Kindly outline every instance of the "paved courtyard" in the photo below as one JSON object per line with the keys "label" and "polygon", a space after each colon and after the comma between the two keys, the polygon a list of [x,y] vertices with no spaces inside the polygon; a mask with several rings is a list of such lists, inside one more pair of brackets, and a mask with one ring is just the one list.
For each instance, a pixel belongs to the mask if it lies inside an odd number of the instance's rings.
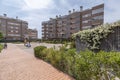
{"label": "paved courtyard", "polygon": [[13,44],[9,43],[8,46],[9,47],[1,52],[3,53],[0,53],[0,80],[73,80],[72,78],[65,74],[60,71],[59,71],[53,67],[49,64],[39,59],[37,59],[32,55],[29,53],[30,51],[33,55],[32,49],[33,48],[28,49],[28,50],[23,47],[25,46]]}

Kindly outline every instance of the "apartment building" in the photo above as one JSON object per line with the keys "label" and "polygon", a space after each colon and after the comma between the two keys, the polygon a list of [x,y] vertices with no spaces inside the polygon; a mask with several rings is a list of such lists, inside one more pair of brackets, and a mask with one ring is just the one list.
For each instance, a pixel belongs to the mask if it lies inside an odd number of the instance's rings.
{"label": "apartment building", "polygon": [[14,18],[16,19],[7,17],[7,14],[2,15],[4,16],[0,16],[0,32],[2,32],[7,41],[8,40],[24,40],[24,37],[25,39],[28,35],[29,37],[28,32],[28,23],[29,22],[18,19],[18,17]]}
{"label": "apartment building", "polygon": [[28,32],[28,38],[31,40],[36,40],[38,35],[38,31],[35,29],[28,29],[27,32],[28,30],[27,34]]}
{"label": "apartment building", "polygon": [[93,28],[99,25],[103,24],[104,20],[104,4],[99,5],[94,7],[91,8],[93,9],[89,9],[82,11],[82,21],[81,19],[82,25],[82,29],[85,30],[83,29]]}
{"label": "apartment building", "polygon": [[71,38],[71,36],[72,34],[77,32],[81,30],[90,29],[98,26],[99,25],[103,24],[104,20],[104,4],[100,4],[100,5],[95,6],[90,9],[83,10],[83,8],[84,7],[80,6],[80,11],[75,11],[75,9],[68,11],[68,15],[61,16],[61,15],[55,17],[57,18],[51,18],[49,19],[51,20],[42,22],[42,38],[45,39],[67,39]]}

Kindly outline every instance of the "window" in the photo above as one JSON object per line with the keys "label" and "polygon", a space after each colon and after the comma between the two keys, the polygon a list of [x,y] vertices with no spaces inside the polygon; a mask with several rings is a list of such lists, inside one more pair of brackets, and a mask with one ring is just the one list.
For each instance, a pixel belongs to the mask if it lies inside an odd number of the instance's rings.
{"label": "window", "polygon": [[18,34],[8,34],[8,36],[21,36]]}
{"label": "window", "polygon": [[13,32],[13,30],[9,31],[12,32]]}
{"label": "window", "polygon": [[15,28],[18,29],[18,27]]}
{"label": "window", "polygon": [[88,20],[84,21],[81,22],[83,23],[88,23]]}
{"label": "window", "polygon": [[83,30],[88,29],[92,28],[90,27],[92,26],[83,26],[82,28]]}
{"label": "window", "polygon": [[14,31],[17,33],[18,33],[18,31]]}
{"label": "window", "polygon": [[8,23],[8,24],[13,25],[21,26],[20,25],[19,23],[9,22]]}
{"label": "window", "polygon": [[98,8],[100,9],[92,10],[92,14],[100,13],[104,11],[104,8]]}
{"label": "window", "polygon": [[82,21],[82,23],[87,23],[91,20],[84,20],[86,21]]}
{"label": "window", "polygon": [[97,16],[93,17],[93,20],[99,20],[103,19],[103,15],[99,15],[101,16]]}
{"label": "window", "polygon": [[82,16],[83,18],[91,16],[90,12],[89,14],[86,14]]}
{"label": "window", "polygon": [[12,29],[13,29],[13,26],[9,27]]}

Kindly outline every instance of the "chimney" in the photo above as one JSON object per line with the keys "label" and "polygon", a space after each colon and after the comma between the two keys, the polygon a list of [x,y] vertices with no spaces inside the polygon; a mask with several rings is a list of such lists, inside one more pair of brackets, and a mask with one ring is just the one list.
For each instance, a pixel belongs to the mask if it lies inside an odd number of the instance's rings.
{"label": "chimney", "polygon": [[67,11],[70,13],[68,14],[71,14],[71,10]]}
{"label": "chimney", "polygon": [[18,16],[16,16],[16,19],[18,19]]}
{"label": "chimney", "polygon": [[5,18],[6,16],[7,18],[7,14],[3,14]]}
{"label": "chimney", "polygon": [[75,12],[75,9],[73,9],[73,12]]}
{"label": "chimney", "polygon": [[83,9],[83,6],[80,6],[80,11],[84,10]]}

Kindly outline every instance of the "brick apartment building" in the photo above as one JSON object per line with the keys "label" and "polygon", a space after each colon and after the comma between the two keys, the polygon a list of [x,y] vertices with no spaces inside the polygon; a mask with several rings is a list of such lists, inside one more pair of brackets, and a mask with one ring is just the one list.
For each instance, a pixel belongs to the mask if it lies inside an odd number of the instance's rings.
{"label": "brick apartment building", "polygon": [[28,29],[28,33],[30,41],[31,40],[36,40],[38,37],[38,31],[35,29]]}
{"label": "brick apartment building", "polygon": [[[30,32],[28,28],[28,22],[18,19],[18,17],[15,18],[17,19],[7,17],[7,16],[5,13],[4,16],[0,16],[0,32],[2,32],[7,41],[8,40],[24,40],[24,38],[31,37],[33,37],[28,34],[28,32]],[[37,35],[34,35],[36,38],[37,40]],[[36,34],[38,33],[36,32],[35,32]]]}
{"label": "brick apartment building", "polygon": [[99,25],[103,24],[104,20],[104,4],[100,4],[100,5],[95,6],[90,9],[83,10],[83,8],[84,7],[80,6],[80,11],[75,11],[75,9],[71,10],[73,11],[68,11],[69,14],[68,15],[60,16],[62,15],[56,16],[56,18],[51,18],[49,19],[51,20],[42,22],[42,39],[68,39],[72,37],[70,36],[74,33],[78,32],[80,30],[90,29],[98,26]]}

